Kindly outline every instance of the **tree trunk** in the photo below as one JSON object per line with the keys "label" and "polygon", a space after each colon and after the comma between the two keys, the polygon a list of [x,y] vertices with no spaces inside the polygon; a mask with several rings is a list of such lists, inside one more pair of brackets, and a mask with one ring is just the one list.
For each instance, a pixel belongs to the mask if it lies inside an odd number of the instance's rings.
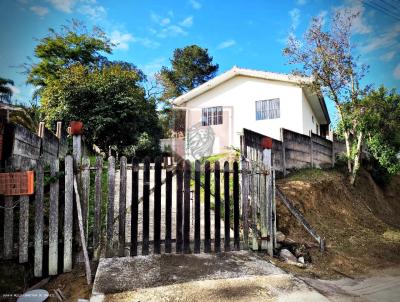
{"label": "tree trunk", "polygon": [[350,140],[350,136],[348,131],[345,131],[344,133],[346,148],[347,164],[348,172],[351,173],[352,173],[352,168],[351,151]]}
{"label": "tree trunk", "polygon": [[359,170],[360,166],[361,156],[361,152],[363,137],[363,133],[361,130],[358,136],[357,147],[356,154],[354,160],[353,168],[350,180],[351,185],[354,185],[358,170]]}

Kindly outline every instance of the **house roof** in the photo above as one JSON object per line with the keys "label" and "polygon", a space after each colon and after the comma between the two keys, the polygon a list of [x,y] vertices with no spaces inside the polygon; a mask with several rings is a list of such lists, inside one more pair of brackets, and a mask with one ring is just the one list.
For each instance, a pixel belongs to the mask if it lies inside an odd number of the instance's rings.
{"label": "house roof", "polygon": [[[182,95],[178,97],[173,100],[173,104],[179,106],[202,94],[227,81],[231,79],[236,76],[242,76],[255,78],[268,80],[273,81],[277,81],[291,83],[300,85],[306,83],[304,84],[310,83],[313,79],[308,78],[285,74],[276,73],[256,70],[241,68],[235,66],[229,70],[221,75],[217,76],[210,80]],[[303,86],[303,90],[309,99],[311,98],[315,100],[315,103],[319,103],[323,116],[328,124],[330,123],[330,118],[327,109],[325,101],[322,95],[317,95],[311,92],[311,90]]]}

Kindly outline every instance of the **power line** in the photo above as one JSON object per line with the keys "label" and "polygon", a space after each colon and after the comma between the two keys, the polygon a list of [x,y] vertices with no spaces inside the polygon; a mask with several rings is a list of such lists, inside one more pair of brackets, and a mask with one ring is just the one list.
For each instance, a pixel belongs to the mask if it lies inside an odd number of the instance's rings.
{"label": "power line", "polygon": [[383,7],[376,3],[372,2],[372,3],[365,0],[358,0],[363,3],[369,7],[380,12],[397,20],[400,21],[400,14],[399,16],[395,14],[394,14],[388,10],[389,9]]}

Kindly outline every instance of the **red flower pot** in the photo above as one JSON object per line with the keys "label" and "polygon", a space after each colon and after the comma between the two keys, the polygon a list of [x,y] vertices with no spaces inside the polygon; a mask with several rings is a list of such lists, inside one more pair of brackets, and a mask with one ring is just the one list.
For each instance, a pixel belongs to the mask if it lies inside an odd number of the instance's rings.
{"label": "red flower pot", "polygon": [[79,121],[72,121],[70,122],[71,134],[74,135],[79,135],[83,133],[83,122]]}
{"label": "red flower pot", "polygon": [[272,139],[270,138],[265,137],[263,138],[262,139],[261,144],[264,149],[272,149]]}

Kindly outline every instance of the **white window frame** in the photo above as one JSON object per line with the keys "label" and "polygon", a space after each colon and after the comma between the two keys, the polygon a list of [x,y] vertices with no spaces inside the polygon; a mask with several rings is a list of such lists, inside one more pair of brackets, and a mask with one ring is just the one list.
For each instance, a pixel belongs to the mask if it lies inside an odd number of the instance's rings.
{"label": "white window frame", "polygon": [[210,107],[202,108],[202,126],[207,126],[218,125],[223,124],[223,107],[221,106],[216,106],[214,107]]}
{"label": "white window frame", "polygon": [[259,121],[257,120],[275,119],[280,118],[280,99],[278,98],[273,98],[275,99],[259,100],[255,102],[256,116],[256,120]]}

